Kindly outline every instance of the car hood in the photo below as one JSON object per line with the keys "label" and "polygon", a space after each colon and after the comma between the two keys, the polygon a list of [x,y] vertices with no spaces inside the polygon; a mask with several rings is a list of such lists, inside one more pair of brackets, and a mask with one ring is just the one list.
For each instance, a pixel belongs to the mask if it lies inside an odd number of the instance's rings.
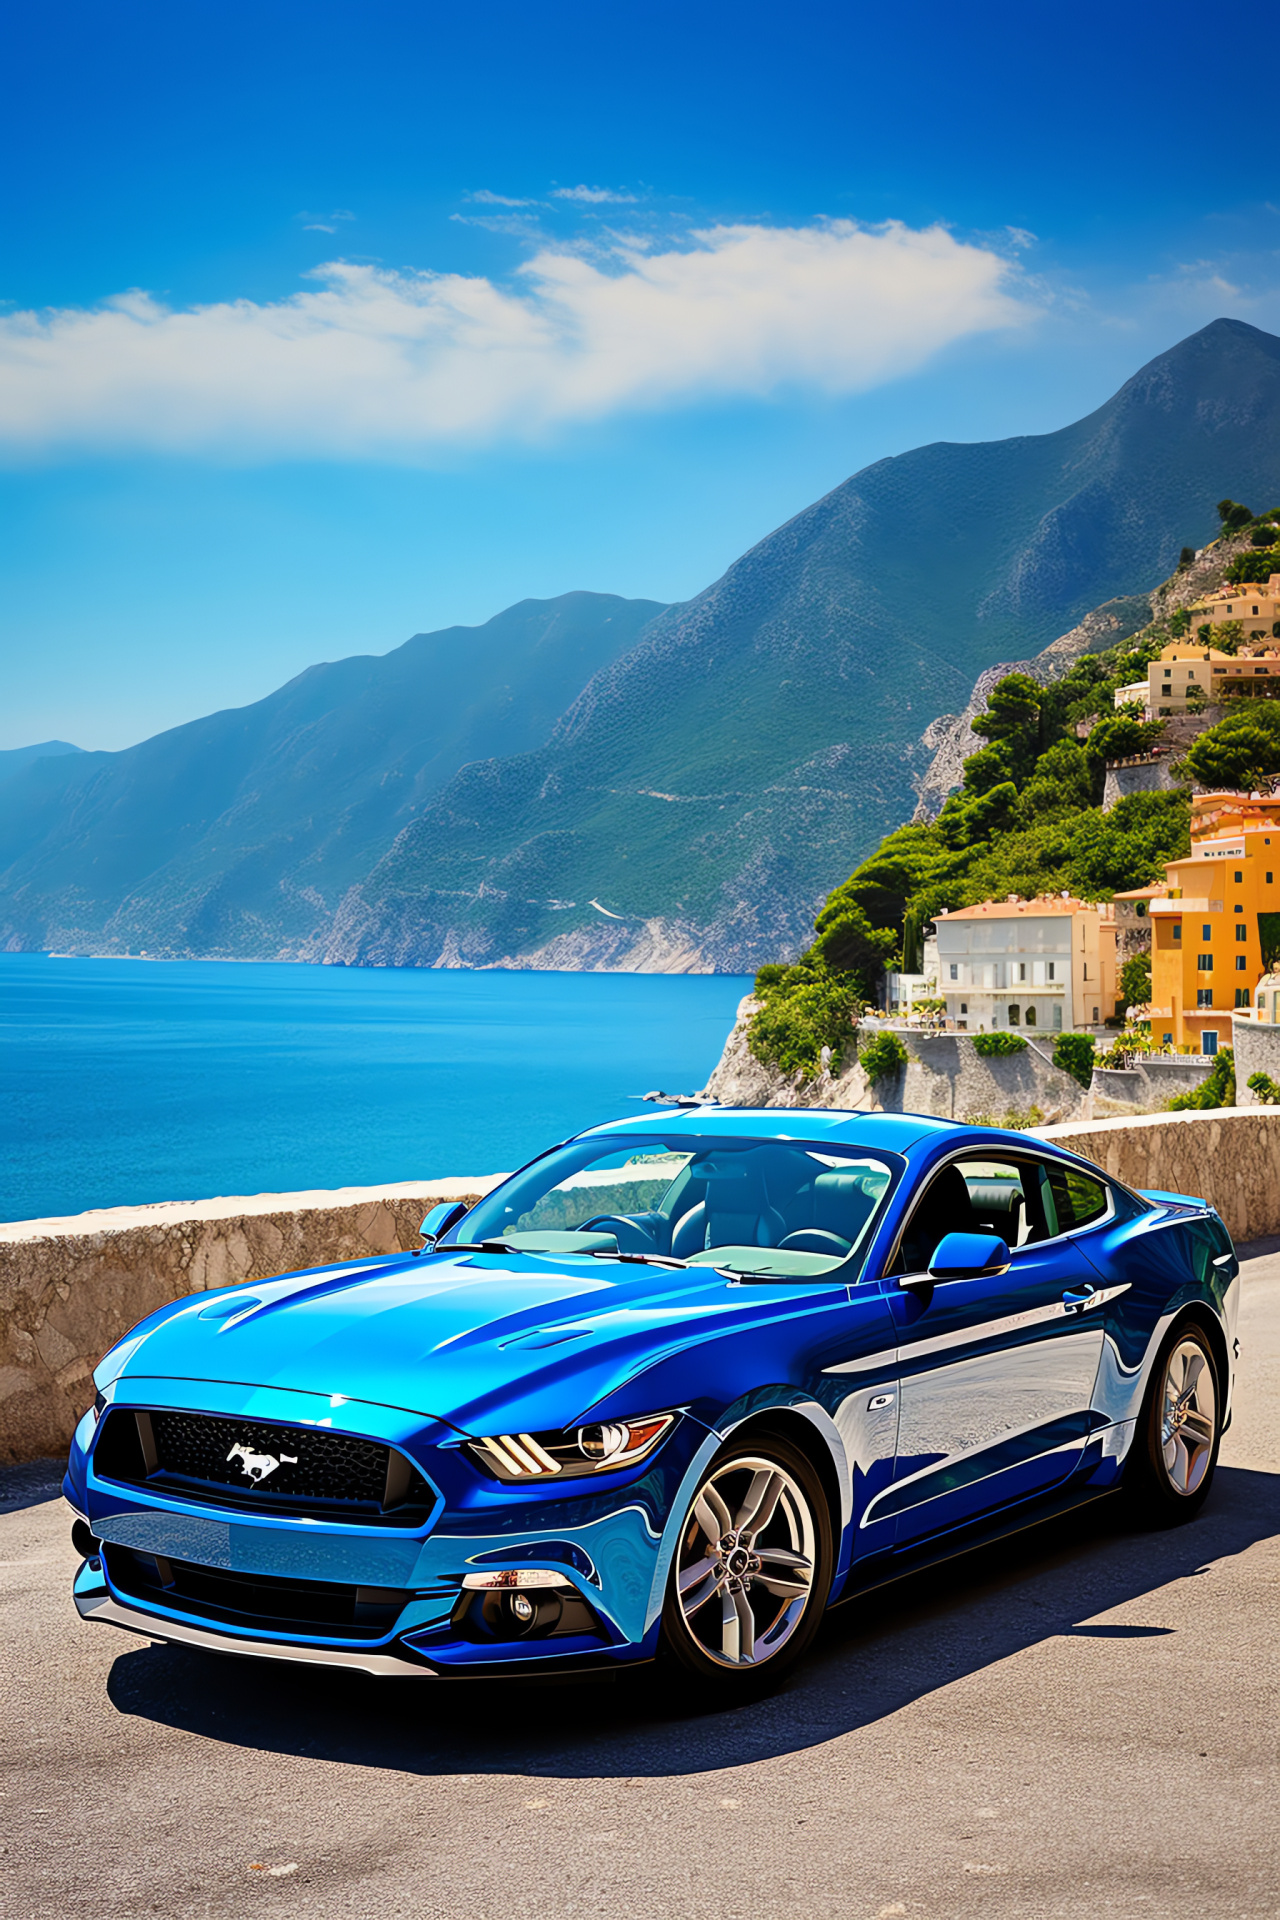
{"label": "car hood", "polygon": [[404,1409],[473,1432],[492,1431],[502,1415],[519,1431],[569,1423],[617,1387],[667,1354],[740,1328],[812,1311],[826,1297],[847,1298],[844,1287],[737,1284],[712,1268],[668,1269],[583,1258],[479,1253],[398,1258],[371,1268],[323,1270],[193,1297],[145,1322],[107,1356],[98,1371],[99,1384],[127,1383],[131,1398],[147,1378],[219,1382],[344,1397]]}

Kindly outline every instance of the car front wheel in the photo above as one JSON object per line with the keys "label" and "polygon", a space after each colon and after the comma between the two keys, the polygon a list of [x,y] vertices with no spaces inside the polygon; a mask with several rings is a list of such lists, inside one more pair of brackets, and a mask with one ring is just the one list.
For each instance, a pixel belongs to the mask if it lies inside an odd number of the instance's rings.
{"label": "car front wheel", "polygon": [[729,1445],[711,1462],[686,1514],[671,1571],[663,1617],[662,1649],[667,1665],[697,1677],[703,1691],[723,1699],[746,1698],[773,1684],[810,1644],[825,1607],[833,1569],[832,1528],[828,1504],[815,1470],[804,1454],[784,1439],[772,1437]]}
{"label": "car front wheel", "polygon": [[1185,1323],[1168,1335],[1158,1357],[1126,1472],[1126,1489],[1134,1518],[1141,1524],[1159,1527],[1174,1525],[1192,1518],[1207,1498],[1216,1467],[1221,1431],[1220,1394],[1216,1367],[1207,1337],[1195,1323]]}

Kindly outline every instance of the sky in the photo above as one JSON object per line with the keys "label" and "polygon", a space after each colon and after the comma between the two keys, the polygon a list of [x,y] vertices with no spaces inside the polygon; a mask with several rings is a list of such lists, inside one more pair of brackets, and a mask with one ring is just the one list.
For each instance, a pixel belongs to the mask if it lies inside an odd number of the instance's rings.
{"label": "sky", "polygon": [[1215,105],[1234,34],[1183,4],[1042,6],[668,4],[410,5],[398,0],[184,0],[184,4],[14,1],[0,26],[0,749],[55,738],[112,750],[214,709],[256,700],[316,660],[387,651],[417,631],[481,622],[518,599],[584,588],[667,601],[694,595],[755,541],[866,464],[923,443],[1052,431],[1098,406],[1145,361],[1223,313],[1280,332],[1280,183],[1268,113]]}

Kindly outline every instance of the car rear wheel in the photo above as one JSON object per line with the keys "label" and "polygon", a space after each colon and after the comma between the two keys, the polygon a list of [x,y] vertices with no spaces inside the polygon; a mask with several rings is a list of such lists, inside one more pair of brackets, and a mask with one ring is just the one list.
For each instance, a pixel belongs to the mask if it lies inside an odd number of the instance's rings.
{"label": "car rear wheel", "polygon": [[1216,1364],[1206,1335],[1195,1323],[1184,1323],[1169,1334],[1157,1359],[1126,1472],[1125,1486],[1133,1516],[1140,1524],[1159,1527],[1175,1525],[1194,1517],[1207,1498],[1216,1467],[1221,1433],[1220,1392]]}
{"label": "car rear wheel", "polygon": [[773,1437],[729,1445],[711,1462],[686,1514],[670,1575],[663,1615],[662,1654],[669,1668],[697,1677],[703,1692],[725,1700],[750,1697],[775,1683],[812,1642],[825,1606],[833,1569],[832,1529],[828,1504],[815,1470],[804,1454],[785,1440]]}

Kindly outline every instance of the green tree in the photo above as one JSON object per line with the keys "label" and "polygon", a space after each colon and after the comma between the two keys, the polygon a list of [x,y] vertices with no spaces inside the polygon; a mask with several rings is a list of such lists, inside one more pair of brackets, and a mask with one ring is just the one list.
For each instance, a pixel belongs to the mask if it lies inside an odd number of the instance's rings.
{"label": "green tree", "polygon": [[1021,814],[1027,821],[1057,813],[1075,811],[1090,806],[1095,799],[1093,775],[1085,750],[1076,741],[1064,738],[1058,741],[1038,758],[1032,776],[1022,793]]}
{"label": "green tree", "polygon": [[895,956],[899,939],[892,930],[874,928],[860,908],[850,902],[825,925],[815,942],[814,951],[825,969],[832,974],[854,977],[865,998],[877,997],[882,972]]}
{"label": "green tree", "polygon": [[1231,712],[1194,742],[1183,763],[1188,776],[1202,787],[1251,792],[1280,770],[1280,708],[1266,702],[1233,702]]}
{"label": "green tree", "polygon": [[799,967],[776,970],[782,978],[765,983],[762,1006],[751,1019],[747,1037],[749,1050],[757,1059],[789,1076],[798,1072],[807,1080],[819,1071],[823,1046],[831,1047],[833,1072],[840,1072],[841,1056],[853,1038],[852,1020],[862,1001],[854,984],[815,970]]}
{"label": "green tree", "polygon": [[1132,956],[1123,963],[1120,976],[1121,996],[1126,1008],[1151,1004],[1152,964],[1150,951],[1146,951]]}
{"label": "green tree", "polygon": [[1217,510],[1224,533],[1237,531],[1248,525],[1254,516],[1248,507],[1227,498],[1217,503]]}
{"label": "green tree", "polygon": [[1259,1071],[1249,1076],[1246,1087],[1255,1092],[1261,1104],[1280,1104],[1280,1085],[1264,1072]]}

